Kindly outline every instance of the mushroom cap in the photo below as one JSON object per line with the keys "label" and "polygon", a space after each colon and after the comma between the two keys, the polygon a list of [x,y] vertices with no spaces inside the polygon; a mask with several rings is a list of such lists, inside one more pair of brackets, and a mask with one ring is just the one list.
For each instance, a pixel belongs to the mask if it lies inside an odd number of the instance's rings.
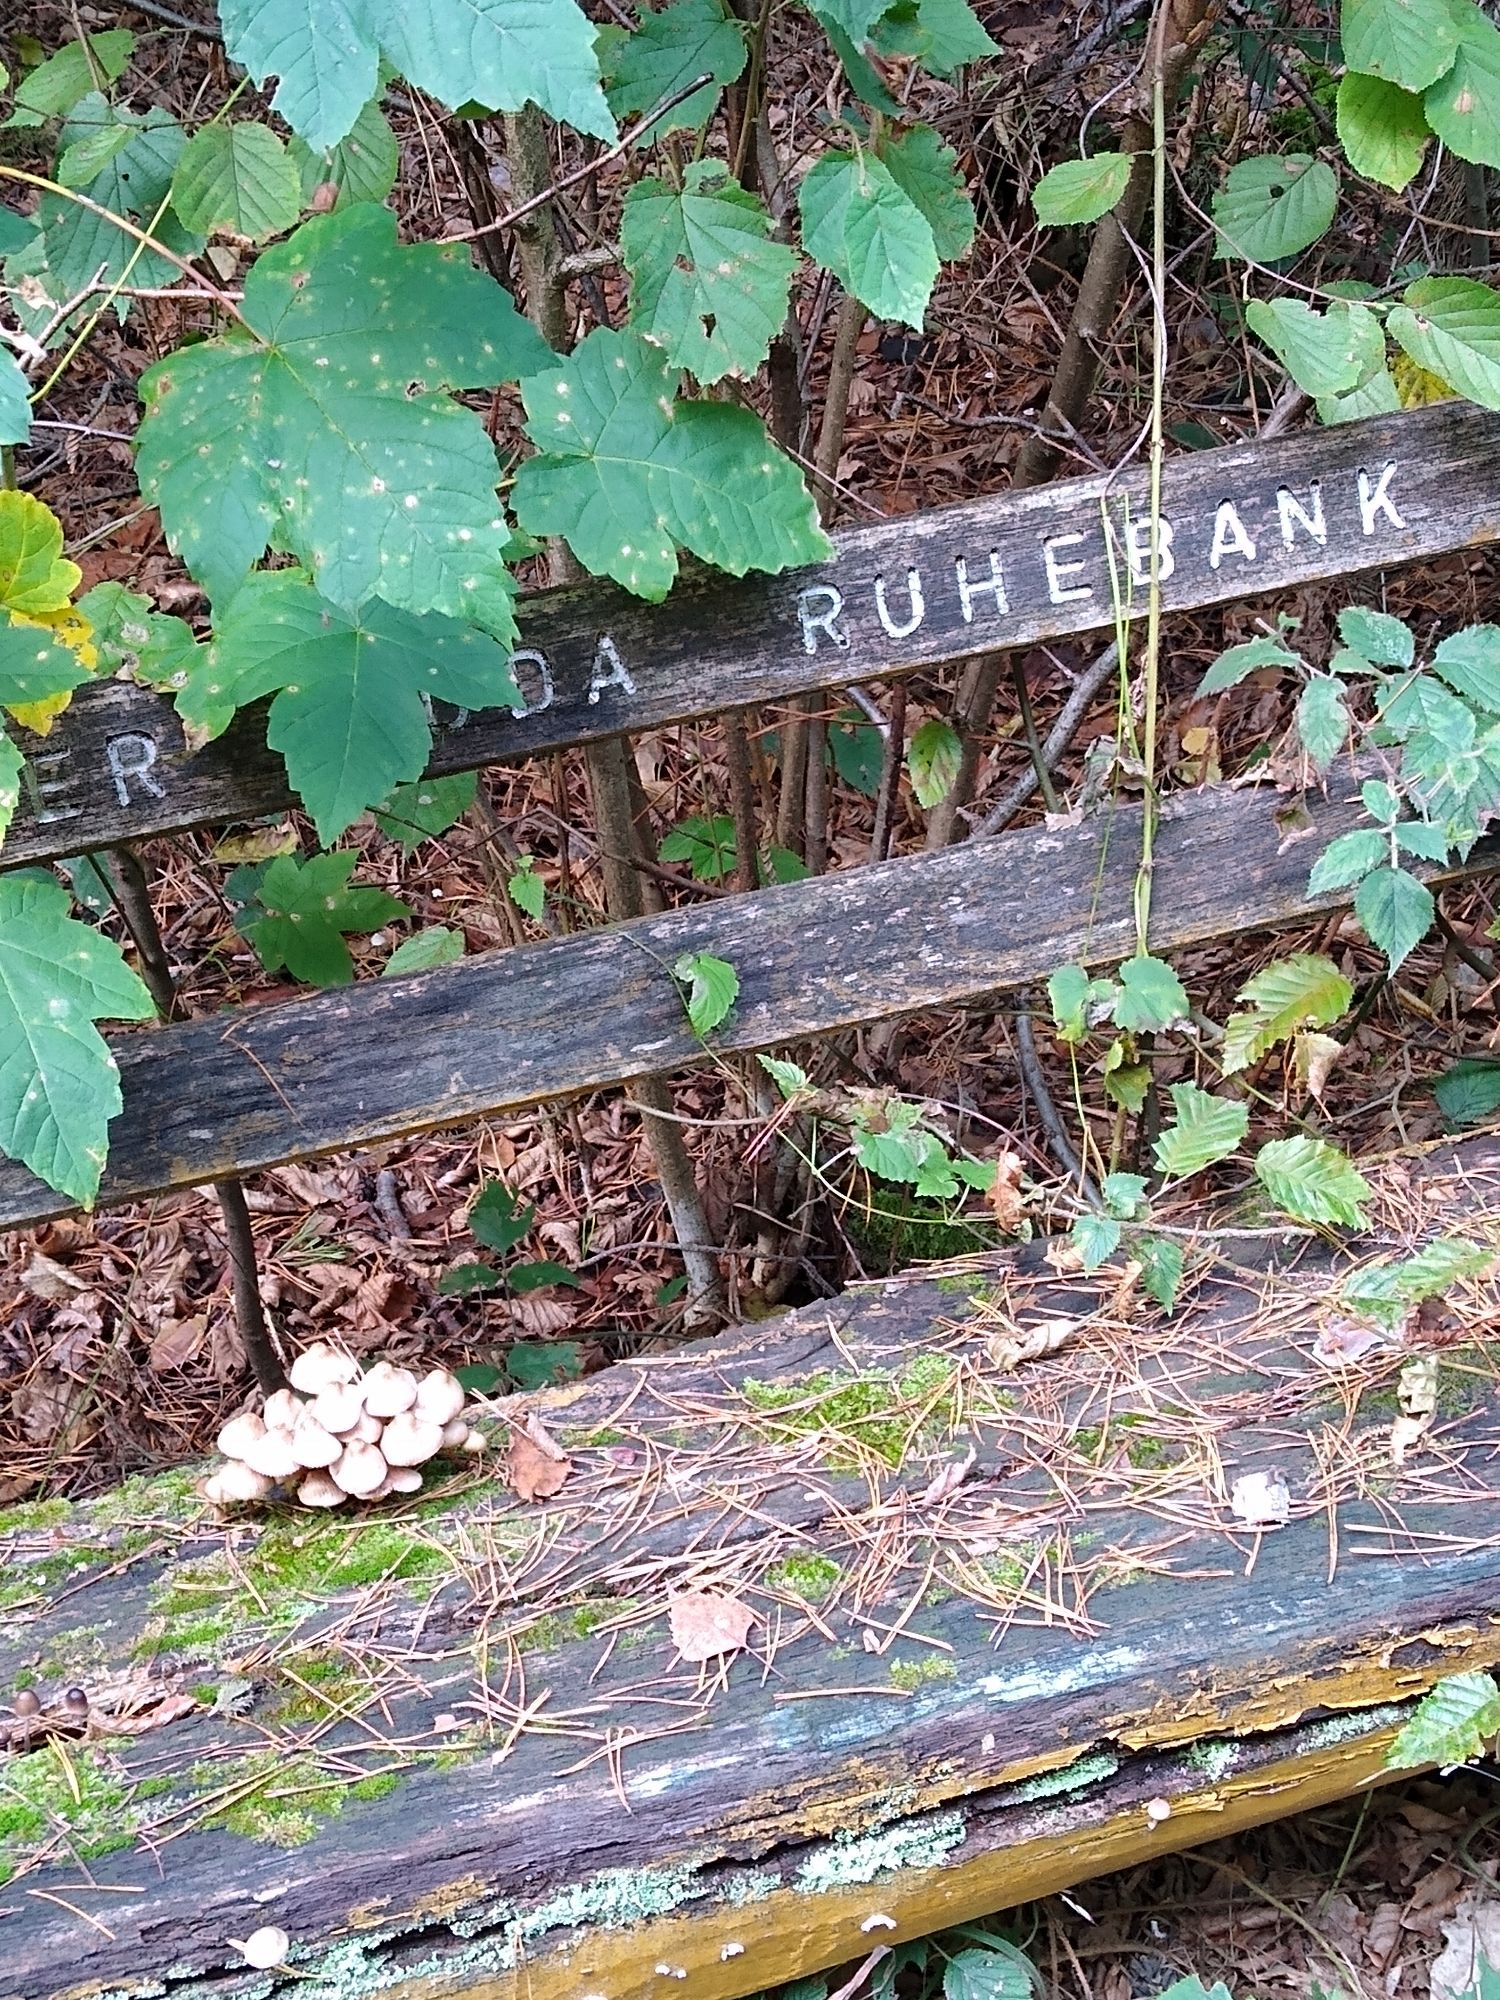
{"label": "mushroom cap", "polygon": [[355,1380],[359,1372],[358,1363],[352,1356],[338,1351],[329,1342],[316,1342],[296,1358],[288,1372],[291,1387],[314,1396],[324,1388]]}
{"label": "mushroom cap", "polygon": [[307,1407],[318,1424],[327,1431],[342,1435],[355,1430],[364,1414],[363,1386],[353,1383],[341,1383],[324,1388]]}
{"label": "mushroom cap", "polygon": [[458,1418],[463,1409],[466,1393],[463,1386],[451,1372],[445,1369],[435,1369],[421,1379],[417,1388],[415,1407],[418,1413],[427,1420],[445,1425]]}
{"label": "mushroom cap", "polygon": [[291,1390],[283,1388],[267,1396],[264,1407],[263,1418],[267,1428],[289,1430],[294,1427],[304,1406],[300,1400]]}
{"label": "mushroom cap", "polygon": [[383,1435],[384,1424],[380,1418],[366,1412],[361,1417],[357,1425],[350,1431],[344,1434],[347,1440],[370,1444],[379,1444]]}
{"label": "mushroom cap", "polygon": [[278,1480],[290,1478],[298,1474],[303,1468],[289,1431],[265,1429],[243,1455],[243,1462],[267,1479]]}
{"label": "mushroom cap", "polygon": [[423,1480],[420,1470],[414,1467],[395,1467],[388,1474],[388,1486],[392,1492],[404,1494],[419,1492],[422,1488]]}
{"label": "mushroom cap", "polygon": [[417,1379],[411,1371],[383,1361],[375,1364],[363,1378],[364,1408],[372,1415],[379,1417],[392,1417],[411,1408],[416,1399],[418,1388]]}
{"label": "mushroom cap", "polygon": [[335,1481],[329,1472],[323,1469],[313,1469],[308,1472],[296,1488],[296,1497],[301,1504],[311,1507],[330,1508],[343,1504],[348,1495]]}
{"label": "mushroom cap", "polygon": [[[462,1449],[466,1445],[470,1432],[470,1427],[464,1418],[460,1417],[448,1422],[443,1426],[441,1436],[441,1448],[446,1451]],[[419,1405],[417,1414],[422,1414]]]}
{"label": "mushroom cap", "polygon": [[271,1489],[272,1481],[240,1460],[230,1459],[203,1484],[203,1496],[216,1505],[239,1504],[264,1499]]}
{"label": "mushroom cap", "polygon": [[343,1448],[343,1441],[325,1428],[313,1417],[308,1415],[301,1420],[291,1434],[291,1448],[299,1466],[312,1469],[321,1469],[333,1464]]}
{"label": "mushroom cap", "polygon": [[465,1452],[472,1455],[483,1452],[488,1446],[488,1440],[478,1429],[470,1428],[463,1446]]}
{"label": "mushroom cap", "polygon": [[387,1464],[382,1452],[375,1445],[357,1441],[349,1441],[330,1470],[331,1477],[344,1492],[359,1497],[367,1497],[373,1494],[386,1476]]}
{"label": "mushroom cap", "polygon": [[280,1965],[284,1962],[290,1949],[290,1939],[286,1931],[280,1927],[266,1926],[256,1930],[245,1940],[229,1940],[242,1954],[247,1964],[253,1968],[267,1970]]}
{"label": "mushroom cap", "polygon": [[254,1412],[245,1412],[225,1423],[216,1437],[216,1448],[228,1459],[245,1459],[249,1450],[266,1434],[267,1428],[261,1416]]}
{"label": "mushroom cap", "polygon": [[387,1464],[394,1467],[413,1467],[426,1462],[441,1448],[443,1440],[442,1426],[425,1421],[413,1410],[394,1415],[386,1425],[381,1440],[381,1450]]}

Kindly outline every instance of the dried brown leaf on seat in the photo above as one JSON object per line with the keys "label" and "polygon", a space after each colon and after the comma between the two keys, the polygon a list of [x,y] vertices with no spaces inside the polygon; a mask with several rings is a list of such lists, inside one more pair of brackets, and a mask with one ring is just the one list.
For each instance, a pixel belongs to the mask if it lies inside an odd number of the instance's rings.
{"label": "dried brown leaf on seat", "polygon": [[184,1318],[169,1318],[159,1322],[151,1340],[148,1355],[148,1367],[152,1372],[159,1373],[182,1367],[196,1359],[206,1343],[208,1327],[207,1314],[200,1313]]}
{"label": "dried brown leaf on seat", "polygon": [[522,1501],[530,1501],[552,1497],[561,1489],[571,1474],[571,1461],[546,1431],[540,1420],[534,1414],[526,1420],[525,1428],[514,1432],[505,1460],[507,1482]]}
{"label": "dried brown leaf on seat", "polygon": [[685,1661],[699,1663],[743,1648],[756,1617],[751,1607],[739,1599],[716,1593],[683,1590],[669,1597],[668,1610],[671,1637]]}

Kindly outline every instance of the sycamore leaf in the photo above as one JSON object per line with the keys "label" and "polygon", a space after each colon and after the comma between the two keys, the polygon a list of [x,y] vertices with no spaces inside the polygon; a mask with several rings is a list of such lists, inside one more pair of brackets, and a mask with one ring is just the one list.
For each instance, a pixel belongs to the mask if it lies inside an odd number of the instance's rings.
{"label": "sycamore leaf", "polygon": [[1423,108],[1428,124],[1448,148],[1461,159],[1477,164],[1500,165],[1500,30],[1475,4],[1454,4],[1449,13],[1457,32],[1458,46],[1451,67],[1447,65],[1423,95]]}
{"label": "sycamore leaf", "polygon": [[1419,170],[1430,133],[1421,98],[1392,82],[1351,70],[1341,79],[1336,96],[1336,124],[1338,137],[1353,171],[1397,192],[1403,191]]}
{"label": "sycamore leaf", "polygon": [[799,194],[804,249],[872,313],[920,329],[940,264],[932,227],[923,212],[883,162],[870,154],[832,151],[822,155],[802,181]]}
{"label": "sycamore leaf", "polygon": [[1159,1134],[1154,1146],[1154,1157],[1163,1174],[1172,1178],[1186,1177],[1230,1155],[1243,1140],[1248,1129],[1249,1115],[1246,1104],[1209,1094],[1189,1082],[1170,1086],[1175,1115],[1174,1121]]}
{"label": "sycamore leaf", "polygon": [[536,1212],[534,1204],[525,1204],[499,1179],[486,1183],[471,1207],[467,1217],[468,1226],[478,1242],[504,1257],[524,1239],[534,1221]]}
{"label": "sycamore leaf", "polygon": [[1045,173],[1032,192],[1032,202],[1039,222],[1045,226],[1081,225],[1094,222],[1114,208],[1125,193],[1132,171],[1134,156],[1118,152],[1102,152],[1089,158],[1065,161]]}
{"label": "sycamore leaf", "polygon": [[172,207],[185,227],[203,236],[224,235],[257,243],[295,227],[302,206],[299,174],[283,142],[266,126],[255,121],[221,122],[205,125],[188,143],[174,170],[171,189]]}
{"label": "sycamore leaf", "polygon": [[1455,12],[1444,0],[1342,0],[1340,31],[1343,57],[1349,69],[1388,81],[1418,92],[1444,75],[1456,57],[1458,45]]}
{"label": "sycamore leaf", "polygon": [[1491,408],[1500,408],[1500,294],[1471,279],[1455,277],[1422,279],[1407,288],[1402,303],[1393,308],[1387,319],[1388,330],[1402,349],[1423,368],[1474,401]]}
{"label": "sycamore leaf", "polygon": [[436,779],[424,778],[398,787],[375,814],[376,822],[383,834],[399,843],[408,858],[424,840],[444,834],[473,805],[477,792],[477,773],[466,772]]}
{"label": "sycamore leaf", "polygon": [[1260,1148],[1253,1169],[1273,1203],[1296,1221],[1314,1224],[1339,1224],[1352,1228],[1365,1228],[1367,1219],[1361,1204],[1372,1196],[1369,1185],[1340,1149],[1324,1141],[1302,1135],[1268,1142]]}
{"label": "sycamore leaf", "polygon": [[792,248],[771,240],[773,221],[760,199],[741,188],[721,161],[704,159],[689,164],[680,192],[664,181],[647,177],[635,183],[626,196],[621,224],[621,251],[631,278],[631,323],[663,348],[670,361],[708,385],[731,373],[750,375],[761,364],[785,321],[791,281],[797,260]]}
{"label": "sycamore leaf", "polygon": [[[42,501],[16,490],[0,491],[0,707],[25,726],[45,735],[77,686],[89,678],[97,660],[88,619],[70,601],[81,575],[76,565],[62,556],[62,526]],[[7,830],[18,803],[22,758],[10,740],[0,733],[0,839]]]}
{"label": "sycamore leaf", "polygon": [[1251,979],[1237,994],[1238,1010],[1226,1023],[1221,1059],[1226,1075],[1243,1069],[1304,1027],[1327,1027],[1341,1018],[1353,1001],[1353,986],[1329,958],[1316,954],[1296,953],[1269,965]]}
{"label": "sycamore leaf", "polygon": [[693,1032],[704,1039],[727,1018],[738,996],[739,982],[735,969],[728,962],[707,953],[683,954],[674,967],[674,975],[687,990],[685,1005]]}
{"label": "sycamore leaf", "polygon": [[593,331],[556,370],[530,376],[522,390],[538,454],[519,467],[512,500],[522,525],[537,535],[562,535],[587,568],[654,602],[664,598],[677,572],[676,544],[737,576],[751,569],[771,572],[824,559],[830,551],[799,472],[769,441],[759,417],[730,403],[674,400],[678,374],[664,354],[634,332]]}
{"label": "sycamore leaf", "polygon": [[1298,254],[1318,239],[1331,224],[1337,201],[1337,180],[1332,167],[1305,154],[1251,157],[1232,168],[1212,207],[1217,233],[1214,256],[1272,264]]}
{"label": "sycamore leaf", "polygon": [[122,1105],[115,1060],[94,1024],[101,1019],[144,1020],[155,1014],[149,993],[113,941],[70,915],[69,895],[51,875],[35,870],[0,875],[0,1150],[82,1205],[92,1205],[106,1156],[107,1127]]}
{"label": "sycamore leaf", "polygon": [[[79,102],[62,133],[62,147],[70,151],[89,136],[125,125],[129,135],[82,191],[101,208],[144,224],[150,222],[169,193],[173,173],[187,143],[186,135],[167,112],[154,107],[142,116],[93,94]],[[181,282],[178,268],[103,217],[59,195],[43,194],[38,210],[45,288],[59,305],[99,281],[106,284],[125,280],[138,287],[165,286]],[[181,257],[200,253],[204,240],[185,228],[169,213],[158,220],[153,235]],[[113,304],[118,317],[126,318],[129,302],[121,296]]]}
{"label": "sycamore leaf", "polygon": [[8,349],[0,348],[0,445],[23,444],[29,440],[31,419],[28,382],[20,366]]}
{"label": "sycamore leaf", "polygon": [[531,371],[553,358],[501,288],[475,268],[462,246],[400,246],[394,216],[379,206],[356,204],[314,218],[258,260],[246,280],[243,309],[250,326],[171,353],[141,377],[147,412],[137,439],[141,490],[159,507],[171,544],[215,598],[233,591],[273,540],[309,568],[326,598],[351,608],[377,593],[405,610],[444,610],[512,640],[509,579],[500,556],[507,536],[495,494],[499,463],[481,418],[439,390],[491,386]]}
{"label": "sycamore leaf", "polygon": [[110,580],[98,583],[77,600],[77,611],[89,622],[99,672],[107,677],[133,670],[139,652],[151,643],[157,617],[150,600],[117,581]]}
{"label": "sycamore leaf", "polygon": [[258,870],[235,871],[225,888],[232,897],[254,882],[253,894],[236,919],[236,927],[249,940],[268,972],[285,968],[295,978],[324,988],[352,983],[353,965],[343,934],[372,932],[382,923],[409,916],[408,906],[375,887],[350,886],[349,879],[359,857],[353,850],[313,855],[304,861],[290,854],[279,855]]}
{"label": "sycamore leaf", "polygon": [[702,75],[712,80],[677,104],[643,132],[636,144],[648,145],[673,130],[701,128],[713,113],[722,87],[739,79],[748,58],[742,29],[721,0],[677,0],[655,12],[642,7],[639,28],[608,46],[607,94],[611,110],[621,121],[640,117]]}
{"label": "sycamore leaf", "polygon": [[958,154],[928,125],[915,125],[897,137],[884,139],[878,154],[888,171],[929,223],[938,257],[946,262],[965,258],[971,249],[975,230],[975,213],[958,167]]}
{"label": "sycamore leaf", "polygon": [[936,806],[950,791],[958,773],[962,755],[962,742],[951,724],[941,718],[931,718],[915,731],[907,752],[907,763],[913,790],[919,805],[928,811]]}
{"label": "sycamore leaf", "polygon": [[1390,973],[1394,973],[1431,927],[1435,912],[1434,897],[1424,884],[1404,870],[1386,865],[1373,870],[1362,879],[1354,903],[1355,913],[1373,943],[1387,955]]}
{"label": "sycamore leaf", "polygon": [[1115,1004],[1114,1017],[1118,1026],[1129,1031],[1161,1031],[1188,1017],[1190,1009],[1188,996],[1174,971],[1163,962],[1151,956],[1140,955],[1122,963],[1117,972],[1121,989]]}
{"label": "sycamore leaf", "polygon": [[1395,1739],[1386,1756],[1386,1768],[1399,1769],[1435,1765],[1444,1769],[1480,1759],[1488,1742],[1500,1733],[1500,1689],[1490,1674],[1476,1671],[1445,1677],[1423,1696]]}
{"label": "sycamore leaf", "polygon": [[309,810],[325,843],[340,835],[362,811],[388,799],[395,788],[420,778],[431,751],[431,723],[423,698],[440,698],[462,707],[522,706],[506,650],[485,634],[435,614],[418,617],[374,599],[353,614],[321,599],[303,572],[287,570],[255,575],[226,603],[200,670],[177,696],[178,713],[205,738],[220,733],[233,711],[273,693],[266,740],[285,757],[289,779]]}
{"label": "sycamore leaf", "polygon": [[554,118],[592,136],[612,139],[615,130],[600,88],[593,27],[573,0],[218,0],[227,51],[262,85],[273,74],[280,79],[271,104],[299,136],[316,149],[334,146],[352,130],[362,108],[376,93],[381,59],[451,110],[473,101],[493,110],[516,111],[533,101]]}
{"label": "sycamore leaf", "polygon": [[373,99],[362,108],[349,132],[334,145],[315,148],[295,134],[288,150],[298,176],[303,207],[310,206],[319,186],[332,186],[344,202],[382,202],[395,185],[400,164],[399,145],[377,99]]}

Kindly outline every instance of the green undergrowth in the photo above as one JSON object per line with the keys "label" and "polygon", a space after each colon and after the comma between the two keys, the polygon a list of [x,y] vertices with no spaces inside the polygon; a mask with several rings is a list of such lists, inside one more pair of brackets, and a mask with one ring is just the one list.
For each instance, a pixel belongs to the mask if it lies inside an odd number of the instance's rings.
{"label": "green undergrowth", "polygon": [[354,1800],[369,1801],[387,1796],[398,1788],[400,1775],[387,1769],[356,1778],[313,1757],[270,1750],[227,1762],[196,1765],[190,1775],[193,1790],[210,1798],[225,1794],[223,1804],[212,1805],[202,1823],[262,1843],[288,1848],[304,1845]]}
{"label": "green undergrowth", "polygon": [[941,1655],[927,1654],[918,1658],[891,1662],[888,1676],[895,1687],[909,1693],[914,1693],[922,1687],[954,1680],[957,1676],[957,1667],[952,1660]]}
{"label": "green undergrowth", "polygon": [[841,1577],[841,1567],[836,1561],[826,1555],[799,1552],[778,1561],[766,1572],[764,1583],[770,1589],[783,1592],[810,1604],[823,1603]]}
{"label": "green undergrowth", "polygon": [[60,1854],[83,1862],[132,1843],[141,1821],[131,1802],[130,1788],[105,1747],[52,1741],[30,1753],[8,1757],[0,1771],[0,1881],[8,1880],[38,1848],[57,1840]]}
{"label": "green undergrowth", "polygon": [[0,1535],[41,1530],[61,1525],[72,1517],[73,1504],[62,1497],[20,1503],[0,1510]]}
{"label": "green undergrowth", "polygon": [[999,1247],[1002,1240],[994,1226],[952,1217],[952,1204],[918,1196],[907,1189],[881,1181],[869,1206],[853,1201],[840,1212],[841,1223],[859,1251],[866,1269],[887,1274],[916,1263],[947,1260]]}
{"label": "green undergrowth", "polygon": [[892,1469],[900,1469],[909,1450],[918,1442],[936,1442],[953,1429],[956,1363],[946,1355],[922,1354],[898,1370],[876,1370],[855,1377],[840,1377],[824,1370],[803,1378],[769,1383],[746,1378],[740,1385],[745,1401],[765,1420],[764,1427],[774,1440],[790,1443],[801,1437],[827,1438],[827,1463],[838,1468],[857,1467],[862,1456],[872,1454]]}
{"label": "green undergrowth", "polygon": [[613,1620],[629,1616],[640,1608],[637,1600],[626,1598],[596,1597],[546,1613],[512,1635],[520,1651],[557,1652],[569,1643],[588,1639],[603,1625]]}

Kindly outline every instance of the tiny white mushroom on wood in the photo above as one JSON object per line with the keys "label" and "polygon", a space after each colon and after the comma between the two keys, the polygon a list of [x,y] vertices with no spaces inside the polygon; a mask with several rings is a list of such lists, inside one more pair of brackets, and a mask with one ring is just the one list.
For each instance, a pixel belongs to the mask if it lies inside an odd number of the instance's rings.
{"label": "tiny white mushroom on wood", "polygon": [[359,1425],[365,1414],[362,1390],[358,1384],[338,1384],[329,1386],[319,1393],[308,1407],[309,1413],[326,1430],[338,1434],[348,1434]]}
{"label": "tiny white mushroom on wood", "polygon": [[243,1456],[245,1462],[257,1472],[272,1480],[289,1479],[305,1468],[297,1455],[291,1432],[266,1429],[260,1438],[254,1440]]}
{"label": "tiny white mushroom on wood", "polygon": [[334,1480],[328,1470],[316,1469],[309,1472],[297,1487],[297,1497],[300,1503],[308,1507],[329,1508],[342,1505],[349,1496]]}
{"label": "tiny white mushroom on wood", "polygon": [[217,1449],[228,1459],[244,1459],[251,1447],[266,1434],[266,1426],[261,1416],[253,1412],[248,1412],[230,1420],[221,1429],[216,1438]]}
{"label": "tiny white mushroom on wood", "polygon": [[330,1469],[332,1478],[345,1492],[358,1497],[367,1497],[373,1494],[386,1476],[387,1466],[382,1453],[375,1445],[352,1440],[346,1444],[340,1456]]}
{"label": "tiny white mushroom on wood", "polygon": [[424,1419],[446,1426],[460,1417],[465,1401],[465,1390],[455,1376],[447,1369],[435,1369],[418,1383],[414,1407]]}
{"label": "tiny white mushroom on wood", "polygon": [[359,1373],[358,1362],[350,1355],[341,1353],[325,1342],[317,1342],[298,1356],[289,1370],[289,1380],[293,1388],[314,1396],[324,1389],[356,1380]]}
{"label": "tiny white mushroom on wood", "polygon": [[442,1429],[435,1423],[422,1421],[413,1410],[392,1416],[386,1425],[380,1443],[380,1448],[388,1464],[392,1466],[411,1467],[425,1463],[440,1449],[443,1441]]}
{"label": "tiny white mushroom on wood", "polygon": [[290,1937],[281,1927],[265,1926],[255,1930],[246,1940],[228,1939],[229,1944],[241,1953],[248,1965],[256,1969],[271,1969],[283,1963],[290,1949]]}
{"label": "tiny white mushroom on wood", "polygon": [[237,1459],[231,1459],[206,1480],[202,1489],[205,1498],[215,1505],[242,1504],[264,1499],[271,1490],[272,1481]]}
{"label": "tiny white mushroom on wood", "polygon": [[289,1389],[284,1388],[274,1392],[266,1398],[263,1414],[266,1427],[276,1429],[292,1429],[299,1419],[305,1406]]}
{"label": "tiny white mushroom on wood", "polygon": [[304,1468],[324,1468],[334,1463],[343,1448],[343,1441],[310,1416],[306,1416],[291,1433],[291,1447],[299,1465]]}
{"label": "tiny white mushroom on wood", "polygon": [[417,1397],[418,1381],[410,1370],[396,1367],[388,1362],[379,1362],[368,1371],[363,1382],[365,1411],[376,1417],[393,1417],[411,1408]]}

